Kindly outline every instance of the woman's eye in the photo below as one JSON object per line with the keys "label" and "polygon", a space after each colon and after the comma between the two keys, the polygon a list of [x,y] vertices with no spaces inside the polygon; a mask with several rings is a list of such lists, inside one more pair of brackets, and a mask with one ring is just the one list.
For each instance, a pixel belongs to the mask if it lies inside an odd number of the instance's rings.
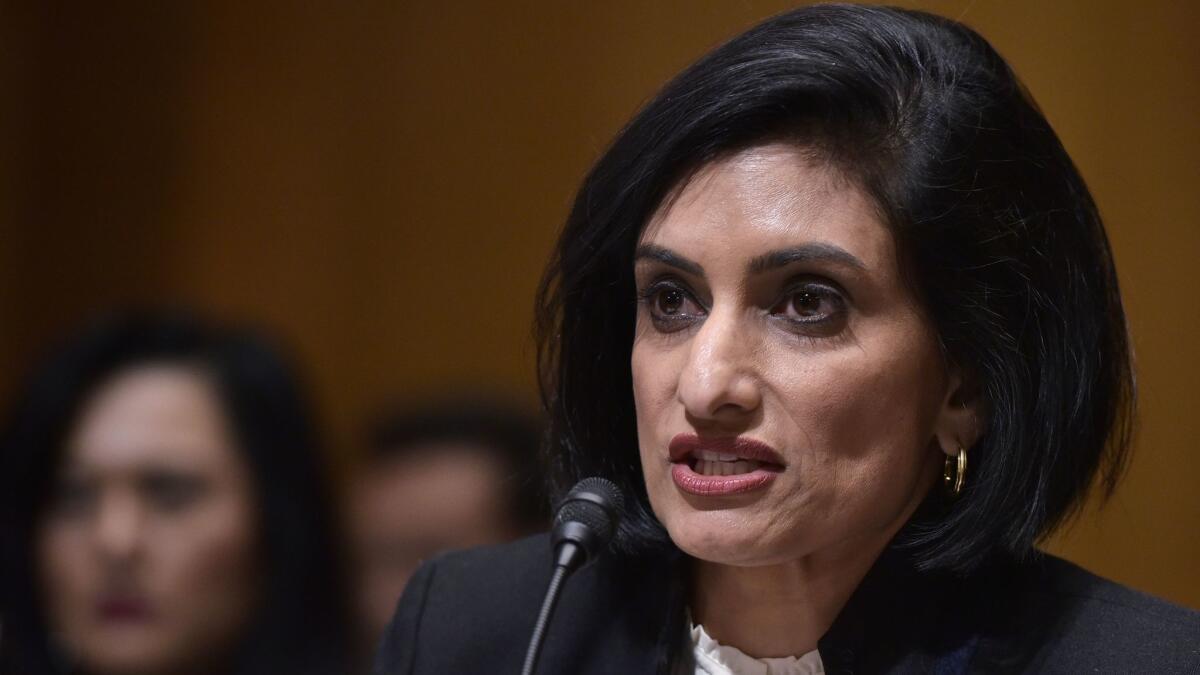
{"label": "woman's eye", "polygon": [[844,312],[844,302],[839,294],[832,289],[815,286],[792,289],[771,309],[772,313],[800,324],[820,324],[836,318]]}
{"label": "woman's eye", "polygon": [[74,480],[64,480],[56,488],[51,500],[51,511],[58,515],[66,517],[81,517],[95,510],[99,494],[98,488],[92,481]]}
{"label": "woman's eye", "polygon": [[144,479],[142,489],[145,496],[154,507],[162,511],[179,511],[189,506],[195,502],[203,495],[206,486],[203,480],[192,477],[172,475],[151,475]]}
{"label": "woman's eye", "polygon": [[812,317],[820,315],[822,308],[822,298],[814,293],[802,291],[793,295],[791,299],[791,308],[797,315],[805,317]]}
{"label": "woman's eye", "polygon": [[641,294],[642,301],[648,308],[651,318],[660,329],[668,331],[681,328],[687,323],[703,315],[705,311],[687,290],[672,284],[662,284],[649,288]]}
{"label": "woman's eye", "polygon": [[658,293],[656,300],[656,307],[659,313],[666,315],[676,315],[680,313],[683,308],[686,297],[683,292],[677,289],[667,289]]}

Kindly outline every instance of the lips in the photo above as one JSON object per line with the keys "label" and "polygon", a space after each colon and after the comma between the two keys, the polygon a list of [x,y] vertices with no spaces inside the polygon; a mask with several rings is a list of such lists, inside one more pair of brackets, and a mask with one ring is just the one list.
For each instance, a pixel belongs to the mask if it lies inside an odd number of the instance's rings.
{"label": "lips", "polygon": [[104,622],[119,623],[139,623],[149,620],[152,615],[149,604],[140,598],[128,596],[109,596],[100,600],[95,607],[98,615]]}
{"label": "lips", "polygon": [[672,439],[668,446],[669,456],[672,466],[672,478],[678,488],[686,493],[703,496],[717,496],[741,494],[766,488],[786,466],[781,456],[771,447],[760,441],[745,437],[731,437],[703,439],[694,434],[679,434]]}

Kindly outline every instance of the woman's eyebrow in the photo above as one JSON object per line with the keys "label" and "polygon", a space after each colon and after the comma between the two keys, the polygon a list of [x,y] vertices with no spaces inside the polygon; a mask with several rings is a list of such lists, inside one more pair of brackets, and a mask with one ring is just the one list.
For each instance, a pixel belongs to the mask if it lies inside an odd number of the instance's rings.
{"label": "woman's eyebrow", "polygon": [[757,274],[798,262],[820,261],[832,263],[860,270],[866,270],[866,265],[858,258],[836,245],[818,242],[772,251],[756,257],[750,261],[747,267],[750,274]]}
{"label": "woman's eyebrow", "polygon": [[635,249],[634,260],[647,259],[654,260],[699,277],[704,276],[704,271],[702,266],[668,249],[652,244],[642,244]]}

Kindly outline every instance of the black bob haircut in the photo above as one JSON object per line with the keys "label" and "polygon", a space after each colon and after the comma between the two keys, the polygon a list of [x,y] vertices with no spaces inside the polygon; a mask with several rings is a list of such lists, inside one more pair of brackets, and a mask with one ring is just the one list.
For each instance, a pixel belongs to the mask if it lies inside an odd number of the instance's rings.
{"label": "black bob haircut", "polygon": [[51,495],[65,440],[81,408],[107,380],[132,367],[158,363],[198,368],[213,379],[216,394],[233,431],[239,453],[249,469],[257,501],[263,578],[257,616],[236,650],[228,672],[249,675],[272,672],[318,674],[347,672],[351,635],[343,564],[313,418],[291,365],[271,343],[249,330],[206,322],[184,313],[140,311],[108,316],[53,350],[28,378],[6,422],[0,453],[0,619],[4,631],[0,646],[0,674],[36,675],[63,672],[62,658],[54,652],[39,594],[33,551],[37,522]]}
{"label": "black bob haircut", "polygon": [[775,16],[712,51],[668,83],[626,126],[583,181],[540,289],[537,304],[540,378],[552,426],[547,450],[556,493],[588,475],[612,478],[629,497],[617,544],[627,551],[653,551],[670,543],[650,509],[640,469],[630,368],[635,316],[633,257],[640,231],[657,208],[700,167],[750,146],[779,139],[794,142],[849,179],[870,197],[897,241],[902,268],[929,316],[947,358],[975,377],[988,414],[980,440],[970,449],[971,469],[962,498],[948,504],[936,489],[897,539],[921,568],[966,572],[996,554],[1026,556],[1035,542],[1076,513],[1097,477],[1107,495],[1114,489],[1128,458],[1135,391],[1125,320],[1109,245],[1093,200],[1062,144],[1008,65],[981,36],[961,24],[923,12],[867,6],[817,5]]}

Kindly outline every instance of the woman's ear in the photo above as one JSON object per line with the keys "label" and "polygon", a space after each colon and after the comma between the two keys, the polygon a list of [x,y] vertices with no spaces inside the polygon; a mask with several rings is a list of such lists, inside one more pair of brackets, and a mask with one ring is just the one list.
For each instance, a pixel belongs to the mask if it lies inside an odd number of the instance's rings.
{"label": "woman's ear", "polygon": [[959,448],[969,449],[976,443],[982,433],[986,411],[978,378],[972,373],[951,362],[948,369],[947,389],[934,430],[937,442],[942,452],[949,456],[957,455]]}

